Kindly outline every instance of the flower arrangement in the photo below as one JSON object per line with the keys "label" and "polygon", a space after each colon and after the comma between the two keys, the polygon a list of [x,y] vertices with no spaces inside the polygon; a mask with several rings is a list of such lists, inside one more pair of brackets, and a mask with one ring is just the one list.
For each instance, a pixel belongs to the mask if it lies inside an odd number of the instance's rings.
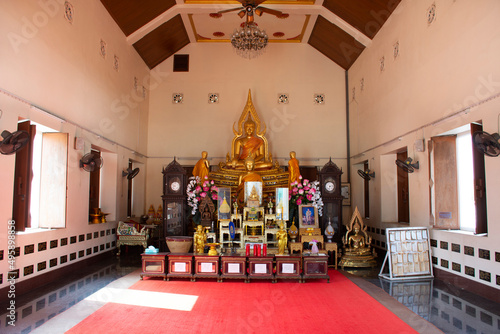
{"label": "flower arrangement", "polygon": [[217,201],[218,188],[215,184],[213,180],[209,181],[207,176],[202,183],[199,177],[191,177],[189,182],[187,186],[187,200],[188,204],[191,208],[191,213],[194,217],[197,214],[199,205],[203,198],[208,197],[213,201]]}
{"label": "flower arrangement", "polygon": [[294,207],[296,208],[301,205],[310,204],[317,208],[319,216],[322,216],[323,202],[321,197],[321,193],[319,189],[319,181],[315,181],[311,182],[310,181],[299,176],[299,181],[294,181],[290,186],[290,191],[289,195],[290,207]]}

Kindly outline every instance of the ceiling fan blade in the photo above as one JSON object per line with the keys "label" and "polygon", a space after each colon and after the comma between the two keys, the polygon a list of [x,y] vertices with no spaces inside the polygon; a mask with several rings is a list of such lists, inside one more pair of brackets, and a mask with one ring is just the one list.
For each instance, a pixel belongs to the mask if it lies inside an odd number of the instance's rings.
{"label": "ceiling fan blade", "polygon": [[245,7],[238,7],[236,8],[235,8],[224,10],[218,12],[216,13],[221,14],[234,11],[243,9]]}
{"label": "ceiling fan blade", "polygon": [[281,11],[271,9],[264,7],[258,7],[255,9],[255,13],[259,16],[263,15],[262,14],[262,12],[264,12],[272,15],[279,16],[283,14]]}

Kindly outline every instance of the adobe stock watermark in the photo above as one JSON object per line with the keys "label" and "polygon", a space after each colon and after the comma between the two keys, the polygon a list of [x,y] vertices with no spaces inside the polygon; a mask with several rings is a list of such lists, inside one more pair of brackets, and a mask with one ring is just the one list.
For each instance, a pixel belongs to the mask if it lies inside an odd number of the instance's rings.
{"label": "adobe stock watermark", "polygon": [[276,107],[272,109],[272,116],[269,122],[269,128],[271,136],[275,134],[281,133],[283,131],[290,125],[291,121],[295,119],[297,115],[288,112],[286,106],[281,109],[276,108]]}
{"label": "adobe stock watermark", "polygon": [[16,243],[15,224],[15,220],[8,220],[8,253],[7,251],[8,266],[9,270],[7,280],[9,284],[7,295],[9,302],[7,309],[7,315],[6,317],[7,325],[15,327],[17,313],[16,310],[16,284],[15,279],[16,275],[12,272],[15,270],[15,249]]}
{"label": "adobe stock watermark", "polygon": [[128,94],[123,94],[118,98],[114,99],[111,103],[110,108],[111,113],[110,117],[104,117],[99,121],[98,128],[92,130],[95,134],[108,135],[114,132],[117,128],[117,123],[124,121],[128,118],[132,111],[138,107],[146,98],[146,92],[150,93],[157,88],[170,76],[170,72],[160,70],[159,66],[155,67],[150,73],[143,78],[142,83],[146,90],[144,94],[132,88]]}
{"label": "adobe stock watermark", "polygon": [[37,1],[40,10],[36,11],[31,17],[22,16],[21,20],[21,26],[20,30],[16,32],[12,31],[7,33],[7,37],[16,55],[20,52],[22,46],[28,44],[30,40],[36,37],[41,29],[47,26],[51,18],[54,18],[64,6],[65,0],[41,0]]}
{"label": "adobe stock watermark", "polygon": [[[474,93],[466,96],[461,103],[457,103],[443,112],[443,117],[432,124],[437,125],[449,121],[451,125],[451,128],[461,126],[463,122],[459,117],[455,117],[454,115],[458,116],[463,113],[467,114],[474,108],[493,99],[500,97],[500,82],[495,79],[491,73],[486,76],[479,76],[477,79],[478,83],[474,90]],[[438,134],[447,131],[443,128],[437,128],[432,132]],[[449,130],[450,126],[445,127]]]}
{"label": "adobe stock watermark", "polygon": [[294,295],[292,293],[300,287],[300,283],[295,283],[289,289],[287,286],[286,294],[283,287],[276,287],[272,289],[269,295],[269,298],[261,300],[254,300],[253,305],[255,309],[243,318],[240,315],[237,320],[238,326],[237,324],[236,333],[240,334],[255,333],[267,322],[272,321],[279,310],[286,303],[288,296]]}

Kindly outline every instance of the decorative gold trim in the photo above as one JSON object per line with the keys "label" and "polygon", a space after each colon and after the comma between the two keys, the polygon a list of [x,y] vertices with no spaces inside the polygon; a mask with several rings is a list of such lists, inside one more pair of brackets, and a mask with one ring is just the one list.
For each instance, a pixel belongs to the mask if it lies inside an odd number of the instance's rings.
{"label": "decorative gold trim", "polygon": [[[315,4],[315,0],[301,0],[295,1],[291,0],[287,1],[272,0],[269,0],[265,1],[264,5],[275,5],[273,4],[280,5],[313,5]],[[239,2],[234,0],[184,0],[184,4],[230,4],[243,5]]]}
{"label": "decorative gold trim", "polygon": [[[229,39],[213,39],[205,37],[200,36],[197,32],[195,26],[193,18],[193,14],[188,14],[189,19],[193,33],[197,42],[202,43],[229,43],[232,41]],[[289,39],[269,39],[268,42],[271,43],[301,43],[308,25],[311,15],[307,14],[300,34],[297,38]]]}

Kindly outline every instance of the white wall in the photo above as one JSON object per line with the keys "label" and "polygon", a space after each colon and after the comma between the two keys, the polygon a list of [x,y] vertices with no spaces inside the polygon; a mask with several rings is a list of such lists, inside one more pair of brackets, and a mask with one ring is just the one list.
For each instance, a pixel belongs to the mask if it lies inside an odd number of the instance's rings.
{"label": "white wall", "polygon": [[[384,211],[393,205],[382,201],[381,185],[385,179],[382,156],[404,146],[408,146],[408,155],[420,163],[420,169],[409,176],[410,200],[410,226],[429,226],[429,169],[428,152],[416,152],[413,145],[416,140],[429,138],[473,121],[482,120],[485,132],[498,132],[498,116],[500,112],[500,68],[497,63],[500,58],[500,26],[497,21],[500,14],[500,2],[493,0],[470,1],[434,0],[417,1],[403,0],[391,17],[349,71],[350,92],[355,88],[356,98],[350,102],[351,152],[354,157],[353,164],[372,159],[377,177],[370,182],[370,225],[378,227],[391,227],[391,224],[382,224]],[[431,230],[431,238],[438,240],[438,247],[431,250],[438,261],[438,267],[499,289],[495,281],[500,273],[500,263],[495,261],[495,252],[499,252],[498,244],[500,209],[497,204],[500,197],[499,180],[500,159],[485,157],[488,216],[488,236],[476,236],[445,231]],[[436,3],[436,20],[430,25],[427,21],[427,8]],[[352,193],[362,191],[362,179],[355,176],[352,180]],[[470,112],[438,123],[442,118],[464,109],[471,105]],[[490,261],[478,257],[479,249],[490,250]],[[491,283],[479,278],[479,270],[491,273]],[[464,275],[464,265],[475,268],[475,277]],[[463,246],[475,247],[475,256],[464,255]],[[463,265],[460,273],[451,270],[452,261]],[[393,55],[393,45],[399,41],[400,53],[396,59]],[[461,253],[451,252],[451,243],[460,244]],[[449,250],[439,249],[440,241],[449,242]],[[362,205],[360,196],[353,196],[353,205]],[[380,72],[379,61],[385,56],[385,70]],[[442,259],[449,261],[449,270],[440,266]],[[378,235],[373,237],[385,242],[385,236]],[[365,85],[361,92],[361,80]]]}
{"label": "white wall", "polygon": [[[331,156],[336,164],[346,170],[345,83],[345,71],[307,44],[270,44],[264,54],[252,60],[245,59],[237,55],[229,44],[198,43],[189,45],[177,53],[190,55],[189,72],[172,72],[173,56],[154,69],[163,76],[160,84],[151,90],[148,147],[147,203],[157,207],[161,202],[162,182],[161,168],[171,162],[174,156],[184,165],[194,165],[201,156],[201,151],[206,150],[211,164],[216,165],[225,158],[231,147],[233,123],[237,123],[246,103],[249,88],[259,117],[266,123],[270,154],[283,165],[287,165],[290,151],[295,150],[301,165],[323,166]],[[315,105],[312,100],[315,93],[325,93],[325,105]],[[183,104],[172,104],[172,93],[184,93]],[[208,104],[208,93],[219,93],[220,100],[219,104]],[[289,104],[278,104],[278,93],[289,93]]]}
{"label": "white wall", "polygon": [[[0,107],[1,111],[0,130],[16,131],[19,117],[27,118],[57,130],[69,133],[69,148],[66,228],[36,233],[21,233],[16,235],[16,246],[20,248],[20,255],[15,260],[15,267],[20,269],[20,280],[25,280],[113,248],[117,236],[112,233],[116,222],[94,225],[88,224],[88,200],[89,174],[79,168],[79,160],[92,144],[116,155],[114,159],[109,159],[107,167],[113,166],[114,180],[103,180],[102,184],[108,192],[103,199],[106,208],[113,212],[112,219],[120,219],[126,216],[126,196],[121,198],[122,186],[121,171],[127,168],[129,158],[146,164],[146,158],[131,151],[145,154],[147,147],[147,137],[148,101],[142,97],[142,85],[149,81],[149,70],[132,47],[127,44],[124,36],[98,0],[74,0],[73,24],[64,19],[63,0],[48,0],[44,1],[0,1],[0,73]],[[4,252],[4,260],[0,262],[0,271],[3,275],[2,289],[7,285],[7,273],[10,269],[7,262],[7,225],[12,216],[12,202],[15,156],[0,156],[0,180],[4,194],[0,203],[0,248]],[[60,265],[59,257],[77,252],[77,259]],[[75,137],[85,138],[85,148],[79,151],[74,148]],[[107,42],[107,55],[104,60],[99,53],[101,38]],[[29,105],[38,106],[66,120],[65,123]],[[77,237],[77,243],[61,246],[61,238]],[[34,273],[25,277],[23,273],[24,266],[34,265]],[[33,244],[35,248],[35,253],[24,255],[24,246]],[[113,70],[113,60],[115,53],[119,58],[119,71]],[[47,269],[37,272],[37,264],[47,260]],[[134,77],[139,78],[140,94],[134,90]],[[38,243],[47,242],[47,250],[38,251]],[[57,265],[50,269],[48,261],[54,258],[58,260]],[[50,249],[51,240],[58,240],[58,247]],[[136,187],[145,189],[144,180]],[[142,210],[144,210],[144,194],[142,189]],[[80,235],[84,235],[84,241],[78,241]],[[93,232],[98,232],[98,238],[93,237]],[[88,240],[87,233],[92,233],[92,238]],[[79,256],[79,251],[84,251],[84,257]]]}

